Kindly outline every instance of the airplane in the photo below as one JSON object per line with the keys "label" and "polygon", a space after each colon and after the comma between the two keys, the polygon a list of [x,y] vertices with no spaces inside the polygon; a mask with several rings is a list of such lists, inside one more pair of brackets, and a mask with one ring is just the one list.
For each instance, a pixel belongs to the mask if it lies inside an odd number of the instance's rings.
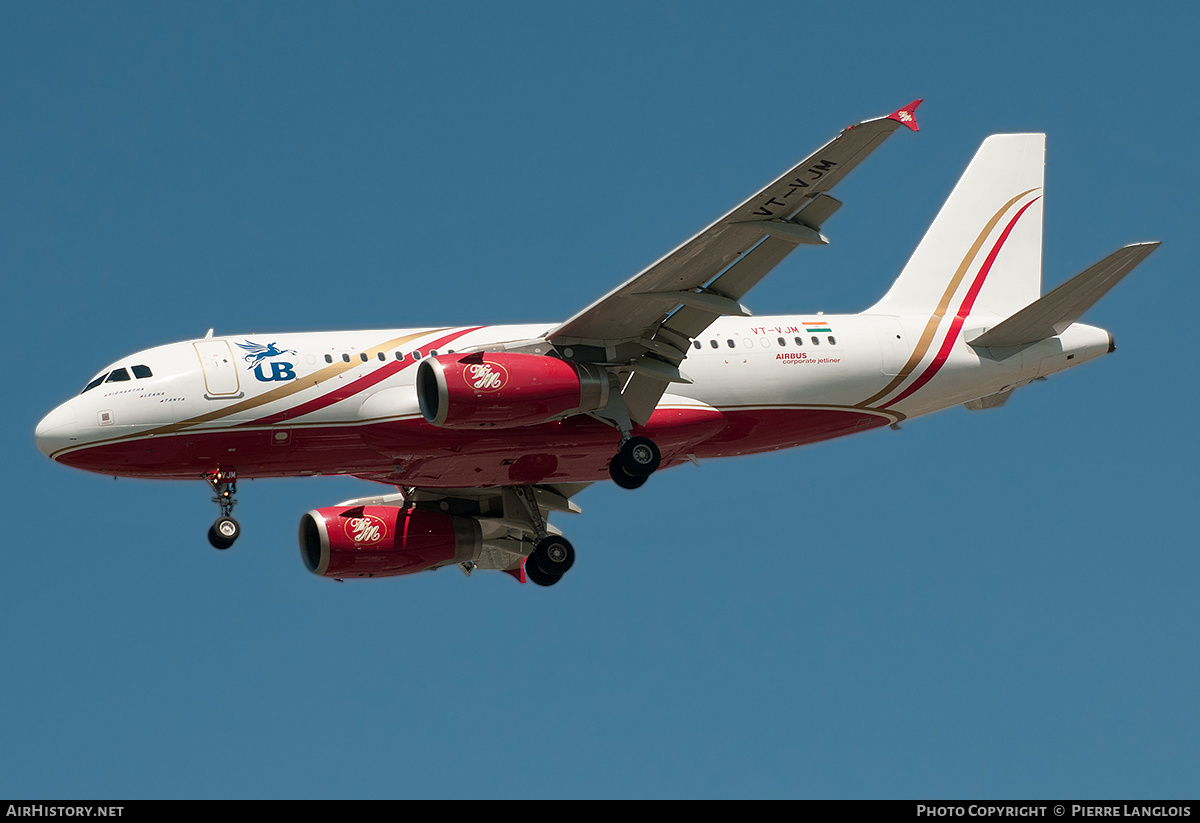
{"label": "airplane", "polygon": [[57,463],[112,476],[208,481],[221,513],[207,535],[214,548],[228,549],[241,532],[232,512],[238,479],[348,474],[387,485],[385,492],[306,512],[300,522],[300,554],[308,571],[339,580],[402,575],[456,565],[464,571],[498,570],[545,587],[557,583],[573,565],[576,550],[549,519],[553,513],[581,511],[571,498],[591,483],[611,481],[635,490],[658,470],[700,460],[790,448],[886,426],[961,403],[973,410],[1001,407],[1016,388],[1115,350],[1111,333],[1079,322],[1081,315],[1160,244],[1126,245],[1044,296],[1040,291],[1045,134],[1004,134],[987,137],[890,290],[862,314],[754,316],[739,301],[797,246],[825,245],[822,226],[842,204],[829,192],[898,128],[916,131],[917,100],[892,114],[855,124],[639,274],[563,322],[552,324],[213,336],[151,348],[110,364],[36,426],[36,445]]}

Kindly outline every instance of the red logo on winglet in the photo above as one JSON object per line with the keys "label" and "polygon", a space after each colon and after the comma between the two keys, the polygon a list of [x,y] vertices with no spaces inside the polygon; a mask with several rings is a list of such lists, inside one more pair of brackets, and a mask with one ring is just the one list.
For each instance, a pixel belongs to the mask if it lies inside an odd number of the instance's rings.
{"label": "red logo on winglet", "polygon": [[888,115],[887,119],[891,119],[901,123],[909,128],[914,132],[919,130],[915,117],[915,111],[922,101],[921,99],[917,99],[905,107],[898,110],[892,114]]}

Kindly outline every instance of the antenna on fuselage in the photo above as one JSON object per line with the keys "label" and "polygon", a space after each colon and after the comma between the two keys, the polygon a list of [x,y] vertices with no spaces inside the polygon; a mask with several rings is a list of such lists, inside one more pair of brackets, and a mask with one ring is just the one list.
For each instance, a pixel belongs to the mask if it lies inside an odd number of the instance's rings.
{"label": "antenna on fuselage", "polygon": [[214,329],[210,328],[204,337],[204,339],[208,339],[212,338],[214,333]]}

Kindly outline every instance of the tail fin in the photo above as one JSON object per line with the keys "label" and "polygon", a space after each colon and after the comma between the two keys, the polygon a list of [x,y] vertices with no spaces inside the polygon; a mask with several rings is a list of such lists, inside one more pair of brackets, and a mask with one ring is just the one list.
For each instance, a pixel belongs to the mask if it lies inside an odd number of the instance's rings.
{"label": "tail fin", "polygon": [[1006,318],[1039,298],[1041,291],[1042,198],[1044,179],[1044,134],[1012,134],[987,137],[889,292],[867,314],[925,314],[966,316],[972,312]]}

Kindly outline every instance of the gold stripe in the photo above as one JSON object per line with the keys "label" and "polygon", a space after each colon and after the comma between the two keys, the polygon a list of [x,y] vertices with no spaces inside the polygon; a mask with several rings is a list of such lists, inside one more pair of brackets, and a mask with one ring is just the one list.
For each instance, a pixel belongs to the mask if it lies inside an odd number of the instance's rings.
{"label": "gold stripe", "polygon": [[728,406],[720,406],[712,407],[722,412],[750,411],[759,410],[831,410],[860,413],[864,411],[892,418],[894,423],[908,419],[906,414],[889,409],[877,408],[865,409],[860,406],[849,406],[837,404],[739,404]]}
{"label": "gold stripe", "polygon": [[[342,363],[331,364],[306,378],[293,381],[252,398],[188,419],[150,430],[87,443],[57,451],[51,455],[51,459],[70,451],[160,435],[176,433],[187,428],[233,415],[282,399],[331,379],[363,363]],[[443,328],[418,332],[392,339],[366,350],[369,355],[376,356],[381,351],[394,349],[417,338],[432,334],[441,334],[449,329]]]}
{"label": "gold stripe", "polygon": [[892,379],[882,390],[855,405],[859,408],[864,408],[888,395],[908,378],[923,359],[930,347],[937,329],[943,318],[951,300],[987,238],[1004,213],[1015,203],[1023,197],[1038,189],[1036,187],[1017,195],[1004,204],[990,219],[977,237],[960,264],[937,306],[927,323],[912,354],[897,376]]}
{"label": "gold stripe", "polygon": [[[362,363],[343,363],[330,364],[302,381],[297,380],[231,406],[153,430],[143,434],[168,434],[202,423],[219,419],[279,400],[321,383],[359,366]],[[380,345],[368,349],[365,353],[375,357],[380,350],[393,349],[431,332],[423,331],[386,341]],[[431,333],[440,333],[446,329],[438,329]]]}

